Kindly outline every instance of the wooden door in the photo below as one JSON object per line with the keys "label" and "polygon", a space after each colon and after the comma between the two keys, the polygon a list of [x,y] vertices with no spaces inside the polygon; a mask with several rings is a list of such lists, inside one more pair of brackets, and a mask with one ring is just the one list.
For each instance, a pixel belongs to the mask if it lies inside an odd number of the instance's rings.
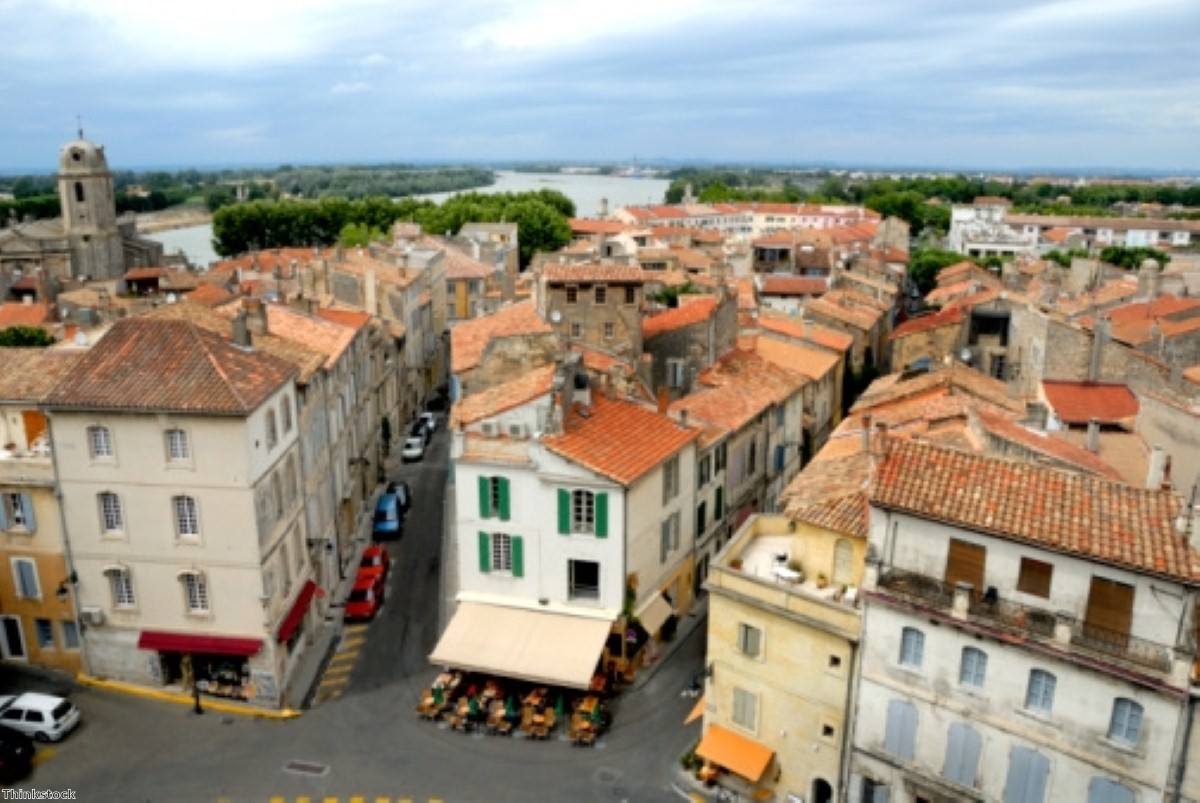
{"label": "wooden door", "polygon": [[945,583],[952,587],[958,582],[970,583],[973,588],[972,596],[977,598],[984,590],[986,554],[986,547],[952,539],[949,543],[949,548],[944,579]]}

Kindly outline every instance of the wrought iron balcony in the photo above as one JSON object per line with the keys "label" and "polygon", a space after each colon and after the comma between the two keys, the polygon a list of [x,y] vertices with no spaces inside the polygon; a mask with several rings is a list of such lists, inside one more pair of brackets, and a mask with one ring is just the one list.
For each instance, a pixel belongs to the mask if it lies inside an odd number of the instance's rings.
{"label": "wrought iron balcony", "polygon": [[1172,666],[1172,652],[1169,647],[1127,634],[1107,629],[1063,613],[1056,613],[1001,598],[990,588],[983,594],[972,593],[967,585],[958,587],[928,576],[891,567],[881,571],[878,580],[878,591],[888,596],[904,599],[913,604],[970,619],[1021,638],[1033,638],[1054,643],[1105,661],[1114,661],[1157,672],[1169,673]]}

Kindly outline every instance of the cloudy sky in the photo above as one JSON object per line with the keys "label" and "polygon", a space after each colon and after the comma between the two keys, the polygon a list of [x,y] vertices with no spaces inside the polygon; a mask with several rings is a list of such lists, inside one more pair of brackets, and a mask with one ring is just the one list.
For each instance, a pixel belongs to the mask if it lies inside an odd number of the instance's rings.
{"label": "cloudy sky", "polygon": [[1196,0],[705,0],[332,0],[0,0],[5,55],[0,60],[0,169],[55,169],[59,146],[74,136],[78,114],[88,138],[104,144],[113,167],[431,160],[598,160],[621,163],[659,158],[995,169],[1103,167],[1200,172],[1200,2]]}

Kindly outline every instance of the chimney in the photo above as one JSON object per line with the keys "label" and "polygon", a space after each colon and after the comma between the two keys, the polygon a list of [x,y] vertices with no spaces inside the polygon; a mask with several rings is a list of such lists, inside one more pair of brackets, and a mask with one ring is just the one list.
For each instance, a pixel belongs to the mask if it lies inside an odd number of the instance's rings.
{"label": "chimney", "polygon": [[870,452],[871,438],[871,430],[872,418],[869,414],[862,417],[861,444],[862,450],[865,454]]}
{"label": "chimney", "polygon": [[659,414],[665,414],[668,408],[670,399],[668,390],[666,386],[659,386],[657,393],[657,410]]}
{"label": "chimney", "polygon": [[1098,453],[1099,442],[1098,442],[1100,426],[1097,417],[1090,417],[1088,424],[1086,446],[1088,450],[1094,453]]}
{"label": "chimney", "polygon": [[681,427],[686,428],[688,427],[688,413],[687,409],[681,409],[679,413],[679,423]]}
{"label": "chimney", "polygon": [[882,456],[886,450],[886,442],[888,431],[888,425],[884,422],[877,422],[875,425],[875,431],[872,455]]}
{"label": "chimney", "polygon": [[1107,318],[1100,318],[1094,321],[1093,330],[1093,340],[1086,381],[1096,382],[1100,379],[1103,352],[1108,340],[1110,323]]}
{"label": "chimney", "polygon": [[364,275],[364,302],[365,312],[374,317],[378,317],[377,293],[376,284],[376,274],[374,266],[367,266]]}
{"label": "chimney", "polygon": [[245,315],[246,324],[250,332],[257,335],[264,335],[268,333],[267,315],[261,299],[257,298],[243,298],[243,307],[242,311]]}
{"label": "chimney", "polygon": [[1166,459],[1166,455],[1163,447],[1157,445],[1153,447],[1149,460],[1148,470],[1145,485],[1146,489],[1156,490],[1160,487],[1163,481]]}
{"label": "chimney", "polygon": [[244,348],[250,348],[252,344],[251,337],[247,322],[247,314],[245,309],[240,309],[235,315],[233,321],[233,341],[234,345]]}

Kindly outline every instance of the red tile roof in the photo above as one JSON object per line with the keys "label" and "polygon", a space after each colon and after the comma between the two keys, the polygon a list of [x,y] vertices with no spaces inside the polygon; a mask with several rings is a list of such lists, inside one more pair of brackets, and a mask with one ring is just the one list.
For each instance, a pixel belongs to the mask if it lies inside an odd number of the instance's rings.
{"label": "red tile roof", "polygon": [[647,317],[643,318],[643,337],[648,339],[664,332],[672,331],[704,321],[711,317],[717,306],[715,299],[709,296],[704,296],[688,303],[681,303],[678,307]]}
{"label": "red tile roof", "polygon": [[810,320],[762,310],[758,318],[758,324],[761,329],[804,340],[834,351],[845,353],[851,348],[854,342],[853,336],[837,330],[818,325]]}
{"label": "red tile roof", "polygon": [[573,233],[586,235],[597,234],[605,234],[609,235],[618,234],[628,229],[629,225],[623,222],[614,220],[601,220],[585,218],[572,218],[569,222]]}
{"label": "red tile roof", "polygon": [[357,330],[369,324],[371,317],[368,313],[356,310],[341,308],[319,307],[316,314],[321,318]]}
{"label": "red tile roof", "polygon": [[1037,465],[979,456],[900,439],[885,438],[881,445],[885,452],[871,484],[872,503],[956,526],[1076,556],[1191,583],[1200,581],[1200,556],[1189,547],[1186,536],[1177,532],[1174,523],[1184,503],[1175,493],[1142,489],[1085,474],[1071,473]]}
{"label": "red tile roof", "polygon": [[981,408],[973,411],[982,428],[994,437],[1007,442],[1017,444],[1024,448],[1042,455],[1069,468],[1079,468],[1101,477],[1116,480],[1122,480],[1121,474],[1105,460],[1083,447],[1045,432],[1033,431],[1017,423],[1011,418]]}
{"label": "red tile roof", "polygon": [[131,269],[124,274],[123,278],[128,281],[132,281],[162,278],[165,274],[167,269],[160,267],[142,267]]}
{"label": "red tile roof", "polygon": [[1059,419],[1068,424],[1085,425],[1094,417],[1102,424],[1129,423],[1138,415],[1139,405],[1137,397],[1126,385],[1117,383],[1085,382],[1054,380],[1042,380],[1043,392],[1049,405]]}
{"label": "red tile roof", "polygon": [[814,277],[768,276],[763,279],[760,285],[759,292],[763,295],[790,296],[819,296],[827,292],[829,288],[828,282],[825,278]]}
{"label": "red tile roof", "polygon": [[821,297],[808,302],[807,309],[814,314],[830,318],[841,322],[863,331],[869,331],[879,322],[883,315],[882,311],[874,306],[858,303],[848,298],[844,292],[834,290]]}
{"label": "red tile roof", "polygon": [[946,326],[960,326],[966,316],[959,307],[933,313],[910,319],[896,328],[891,335],[892,340]]}
{"label": "red tile roof", "polygon": [[117,321],[107,333],[80,358],[75,370],[48,395],[46,402],[51,408],[154,411],[223,416],[243,416],[249,414],[296,375],[296,368],[264,352],[243,350],[210,331],[186,321],[141,316]]}
{"label": "red tile roof", "polygon": [[553,328],[538,315],[531,299],[507,306],[488,316],[459,322],[451,330],[451,371],[457,373],[468,370],[479,365],[488,343],[495,338],[519,335],[552,334]]}
{"label": "red tile roof", "polygon": [[681,450],[699,436],[699,429],[682,427],[670,418],[636,403],[608,398],[601,393],[592,393],[592,402],[586,415],[581,413],[578,405],[572,405],[565,418],[563,434],[543,437],[542,442],[547,449],[624,485],[628,486]]}
{"label": "red tile roof", "polygon": [[39,402],[51,391],[60,380],[72,373],[83,352],[52,348],[5,348],[0,348],[0,401],[15,402]]}
{"label": "red tile roof", "polygon": [[480,279],[485,280],[491,277],[494,271],[491,267],[468,255],[459,251],[455,248],[451,247],[444,250],[445,265],[445,276],[447,280],[463,280]]}
{"label": "red tile roof", "polygon": [[554,364],[533,369],[522,375],[509,381],[480,392],[466,396],[455,405],[453,413],[454,420],[462,424],[468,424],[491,417],[524,404],[550,392],[555,369]]}
{"label": "red tile roof", "polygon": [[27,304],[19,302],[7,302],[0,305],[0,329],[15,326],[39,326],[44,323],[54,321],[49,305],[40,303]]}
{"label": "red tile roof", "polygon": [[204,282],[200,284],[196,289],[186,294],[187,301],[214,307],[226,303],[235,296],[223,287],[217,284]]}
{"label": "red tile roof", "polygon": [[601,264],[594,263],[577,264],[549,263],[543,267],[543,277],[550,282],[600,282],[623,283],[644,283],[647,279],[646,273],[638,266]]}
{"label": "red tile roof", "polygon": [[796,372],[811,379],[820,380],[836,367],[840,360],[840,355],[819,349],[807,348],[799,344],[769,337],[760,336],[755,339],[755,354],[785,370]]}
{"label": "red tile roof", "polygon": [[672,403],[670,408],[672,412],[685,411],[702,421],[736,431],[774,404],[780,403],[799,390],[807,380],[781,368],[751,352],[735,348],[698,376],[700,389]]}

